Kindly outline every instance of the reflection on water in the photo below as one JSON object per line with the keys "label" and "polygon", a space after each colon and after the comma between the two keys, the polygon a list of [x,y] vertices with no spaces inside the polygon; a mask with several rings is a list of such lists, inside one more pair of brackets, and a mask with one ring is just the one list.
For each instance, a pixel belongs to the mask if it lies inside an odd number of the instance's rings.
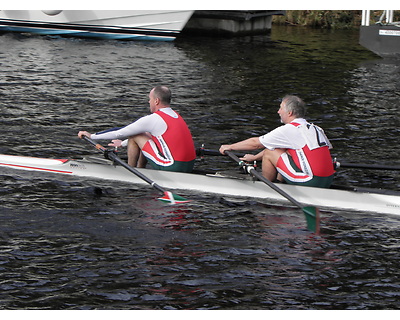
{"label": "reflection on water", "polygon": [[[54,176],[0,169],[0,214],[2,222],[0,229],[0,308],[12,309],[399,309],[398,247],[399,221],[398,217],[336,211],[322,213],[322,236],[316,236],[306,231],[303,215],[296,208],[271,206],[269,202],[185,192],[181,194],[195,201],[175,207],[167,206],[155,200],[158,194],[149,187],[68,177]],[[380,59],[358,45],[358,32],[276,27],[269,36],[213,39],[205,38],[184,38],[172,43],[160,43],[84,40],[9,34],[0,35],[0,124],[1,137],[0,153],[61,158],[97,154],[75,136],[79,130],[97,131],[122,125],[148,112],[148,91],[156,84],[167,84],[172,88],[174,105],[188,122],[198,146],[205,142],[207,148],[216,149],[222,144],[262,134],[280,124],[277,112],[280,98],[287,93],[298,94],[308,103],[309,118],[323,127],[334,144],[334,156],[354,162],[398,163],[399,118],[398,114],[399,62]],[[342,169],[338,173],[338,183],[399,189],[399,172]],[[201,168],[234,169],[235,165],[225,157],[209,157],[196,165]]]}

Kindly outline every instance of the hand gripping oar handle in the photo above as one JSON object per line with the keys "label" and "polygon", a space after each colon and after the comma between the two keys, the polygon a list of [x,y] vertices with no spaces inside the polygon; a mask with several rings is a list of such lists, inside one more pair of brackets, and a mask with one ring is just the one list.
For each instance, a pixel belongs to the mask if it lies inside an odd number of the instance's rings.
{"label": "hand gripping oar handle", "polygon": [[266,184],[281,195],[298,207],[304,212],[307,222],[307,226],[309,230],[319,234],[319,212],[318,208],[310,206],[304,206],[288,194],[266,178],[255,169],[254,166],[248,164],[241,160],[231,151],[225,151],[225,153],[231,158],[240,166],[245,168],[247,172]]}
{"label": "hand gripping oar handle", "polygon": [[174,204],[179,203],[189,202],[189,201],[164,189],[155,182],[143,174],[139,171],[129,165],[124,161],[117,156],[113,151],[106,148],[96,142],[90,138],[84,135],[83,138],[90,143],[97,149],[102,152],[106,158],[122,166],[126,169],[140,178],[152,186],[152,187],[161,192],[164,193],[164,197],[158,199],[162,201],[167,202]]}

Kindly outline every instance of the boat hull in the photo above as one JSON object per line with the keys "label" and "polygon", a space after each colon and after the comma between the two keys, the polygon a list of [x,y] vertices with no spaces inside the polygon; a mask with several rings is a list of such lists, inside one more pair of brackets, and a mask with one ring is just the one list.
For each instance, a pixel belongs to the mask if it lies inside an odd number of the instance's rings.
{"label": "boat hull", "polygon": [[360,44],[366,48],[370,50],[376,54],[383,57],[400,57],[400,29],[398,26],[384,25],[373,25],[369,26],[361,26],[360,31]]}
{"label": "boat hull", "polygon": [[86,37],[108,39],[141,40],[172,41],[178,35],[192,15],[194,11],[188,10],[57,10],[50,11],[42,10],[0,10],[0,30],[8,32],[25,32],[46,35],[54,35],[80,37]]}
{"label": "boat hull", "polygon": [[[216,175],[191,174],[147,169],[137,169],[142,173],[161,186],[168,189],[186,190],[241,197],[260,198],[287,204],[287,200],[262,182],[254,181],[250,178],[233,178]],[[331,210],[350,210],[400,215],[400,196],[375,193],[307,187],[279,184],[280,188],[301,203]],[[119,181],[136,184],[147,184],[143,180],[130,173],[123,167],[114,165],[109,161],[105,160],[99,161],[87,160],[49,159],[4,155],[0,155],[0,166],[16,169],[85,177],[93,179],[101,179]]]}

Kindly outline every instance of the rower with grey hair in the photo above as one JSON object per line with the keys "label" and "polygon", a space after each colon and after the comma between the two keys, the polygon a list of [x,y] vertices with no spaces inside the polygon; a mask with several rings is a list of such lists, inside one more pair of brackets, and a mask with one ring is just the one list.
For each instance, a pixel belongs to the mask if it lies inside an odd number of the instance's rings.
{"label": "rower with grey hair", "polygon": [[259,161],[262,160],[262,173],[264,177],[271,181],[284,181],[287,183],[292,184],[326,188],[330,187],[335,173],[330,152],[332,146],[323,130],[319,127],[309,122],[305,119],[306,108],[303,100],[296,96],[288,95],[283,98],[278,111],[281,121],[283,125],[259,137],[253,137],[236,143],[221,145],[219,152],[223,154],[229,150],[255,150],[264,149],[256,154],[246,154],[240,159],[247,162]]}

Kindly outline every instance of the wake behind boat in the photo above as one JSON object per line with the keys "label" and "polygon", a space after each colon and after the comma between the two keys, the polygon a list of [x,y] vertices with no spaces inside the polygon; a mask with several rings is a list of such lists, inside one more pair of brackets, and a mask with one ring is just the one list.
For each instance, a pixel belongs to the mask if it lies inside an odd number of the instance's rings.
{"label": "wake behind boat", "polygon": [[86,37],[106,39],[141,40],[156,40],[169,41],[174,40],[184,27],[194,12],[193,10],[0,10],[0,30],[8,32],[24,32],[45,35],[54,35],[80,37]]}
{"label": "wake behind boat", "polygon": [[[253,181],[248,175],[242,178],[216,174],[203,174],[171,172],[137,168],[138,171],[165,188],[194,191],[239,197],[266,199],[270,201],[287,204],[287,200],[260,181]],[[328,189],[279,184],[280,188],[300,202],[329,210],[347,210],[379,213],[400,215],[400,193],[392,194],[386,194],[377,190],[372,191]],[[136,184],[147,184],[137,176],[128,174],[125,168],[105,159],[54,159],[7,155],[0,155],[0,166],[14,169],[40,172],[44,173],[69,175],[97,179],[113,180]]]}

